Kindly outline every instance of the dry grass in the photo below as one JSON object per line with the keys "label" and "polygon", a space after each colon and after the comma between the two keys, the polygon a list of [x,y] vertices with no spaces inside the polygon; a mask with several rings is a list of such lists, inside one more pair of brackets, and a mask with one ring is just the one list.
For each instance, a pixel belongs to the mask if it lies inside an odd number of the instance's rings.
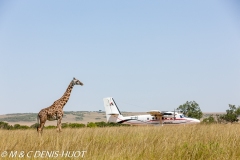
{"label": "dry grass", "polygon": [[[56,130],[44,130],[43,136],[40,138],[35,130],[16,130],[12,131],[4,130],[0,130],[0,139],[1,143],[0,148],[0,154],[7,150],[9,154],[12,151],[18,151],[18,156],[20,151],[25,151],[24,159],[50,159],[45,155],[42,156],[45,158],[34,158],[34,153],[37,151],[59,151],[58,159],[69,159],[69,157],[61,156],[62,151],[87,151],[83,158],[80,157],[72,159],[97,159],[95,160],[104,159],[108,160],[111,159],[130,159],[128,160],[137,159],[135,160],[144,159],[164,159],[162,160],[177,159],[191,160],[200,159],[204,160],[207,159],[227,159],[240,159],[240,135],[240,124],[234,125],[197,125],[159,126],[127,127],[90,128],[74,129],[63,129],[62,133],[56,133]],[[1,159],[23,159],[22,157],[6,157]],[[25,155],[30,151],[32,151],[29,158]]]}

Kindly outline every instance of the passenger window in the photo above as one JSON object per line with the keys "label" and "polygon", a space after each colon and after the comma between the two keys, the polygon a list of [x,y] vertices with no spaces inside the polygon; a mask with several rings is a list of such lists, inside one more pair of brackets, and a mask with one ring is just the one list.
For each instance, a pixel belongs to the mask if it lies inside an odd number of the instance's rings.
{"label": "passenger window", "polygon": [[154,120],[154,117],[151,118]]}
{"label": "passenger window", "polygon": [[146,119],[149,120],[149,118]]}

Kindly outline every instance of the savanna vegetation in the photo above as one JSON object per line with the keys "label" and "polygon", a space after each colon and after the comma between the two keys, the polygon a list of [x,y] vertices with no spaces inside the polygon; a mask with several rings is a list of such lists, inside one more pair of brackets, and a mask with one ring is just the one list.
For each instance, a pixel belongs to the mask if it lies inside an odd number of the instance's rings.
{"label": "savanna vegetation", "polygon": [[[43,135],[39,136],[36,131],[37,123],[30,126],[26,126],[18,124],[10,125],[6,122],[0,122],[0,139],[1,143],[0,148],[0,159],[84,159],[99,160],[104,159],[113,160],[122,159],[136,160],[143,159],[157,160],[182,159],[200,159],[204,160],[206,159],[219,160],[224,159],[233,160],[240,159],[240,135],[240,125],[238,122],[238,117],[240,114],[240,106],[229,105],[229,109],[226,110],[226,114],[218,115],[209,115],[203,119],[200,124],[188,125],[175,125],[153,126],[132,126],[113,123],[99,122],[90,122],[86,124],[78,123],[62,123],[63,132],[57,134],[56,126],[46,126],[43,131]],[[193,101],[179,106],[179,109],[187,115],[191,115],[198,119],[203,115],[197,103]],[[74,114],[81,118],[82,113],[75,113],[69,112],[68,114]],[[79,154],[73,156],[74,152]]]}
{"label": "savanna vegetation", "polygon": [[[101,160],[101,159],[114,160],[122,159],[137,160],[143,160],[147,159],[152,160],[189,159],[197,159],[208,160],[206,159],[219,160],[224,159],[233,160],[240,159],[240,150],[238,149],[240,146],[240,124],[218,124],[204,125],[198,124],[196,125],[172,125],[158,126],[126,127],[88,127],[76,129],[70,128],[65,128],[61,133],[57,133],[55,129],[45,129],[42,136],[38,136],[37,131],[29,129],[27,130],[0,130],[0,139],[1,143],[0,148],[1,154],[4,150],[8,152],[14,151],[18,151],[16,156],[19,156],[20,151],[23,151],[25,154],[31,151],[30,158],[24,157],[25,159],[48,159],[51,154],[47,156],[46,151],[50,152],[57,151],[59,152],[57,159],[75,159],[61,154],[62,152],[73,151],[86,151],[83,157],[76,158],[78,159]],[[40,158],[38,153],[35,158],[33,157],[36,152],[40,152],[44,151],[42,158]],[[6,157],[3,159],[13,159],[12,157]],[[13,157],[16,159],[23,159],[22,157]]]}
{"label": "savanna vegetation", "polygon": [[213,114],[209,116],[206,119],[205,117],[201,123],[207,124],[220,123],[236,123],[240,120],[238,118],[240,115],[240,106],[237,107],[234,105],[229,104],[229,109],[227,109],[225,114],[218,115],[220,114],[213,115]]}
{"label": "savanna vegetation", "polygon": [[[89,128],[96,127],[105,127],[122,126],[130,126],[126,124],[111,123],[107,123],[102,121],[103,122],[90,122],[86,125],[81,123],[62,123],[62,128],[78,128],[91,127]],[[11,125],[6,122],[0,122],[0,129],[12,130],[21,129],[36,129],[38,127],[38,123],[36,123],[30,126],[23,125],[17,124]],[[43,128],[48,129],[52,129],[56,128],[56,126],[50,125],[47,126]]]}
{"label": "savanna vegetation", "polygon": [[203,114],[200,108],[198,103],[194,101],[187,101],[187,102],[181,105],[176,109],[180,111],[185,115],[185,116],[198,119],[202,118]]}

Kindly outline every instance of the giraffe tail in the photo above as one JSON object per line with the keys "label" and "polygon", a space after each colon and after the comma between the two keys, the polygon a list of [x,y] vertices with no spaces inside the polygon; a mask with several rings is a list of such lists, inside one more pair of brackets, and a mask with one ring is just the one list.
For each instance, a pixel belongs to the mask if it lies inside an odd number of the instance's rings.
{"label": "giraffe tail", "polygon": [[37,115],[37,132],[38,130],[38,129],[40,125],[39,115]]}

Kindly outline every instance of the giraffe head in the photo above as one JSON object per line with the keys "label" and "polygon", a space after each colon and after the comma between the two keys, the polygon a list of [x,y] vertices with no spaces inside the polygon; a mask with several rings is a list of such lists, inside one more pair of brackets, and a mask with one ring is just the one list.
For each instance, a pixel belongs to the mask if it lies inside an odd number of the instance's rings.
{"label": "giraffe head", "polygon": [[83,86],[83,83],[74,77],[72,81],[72,84],[75,85],[79,85]]}

